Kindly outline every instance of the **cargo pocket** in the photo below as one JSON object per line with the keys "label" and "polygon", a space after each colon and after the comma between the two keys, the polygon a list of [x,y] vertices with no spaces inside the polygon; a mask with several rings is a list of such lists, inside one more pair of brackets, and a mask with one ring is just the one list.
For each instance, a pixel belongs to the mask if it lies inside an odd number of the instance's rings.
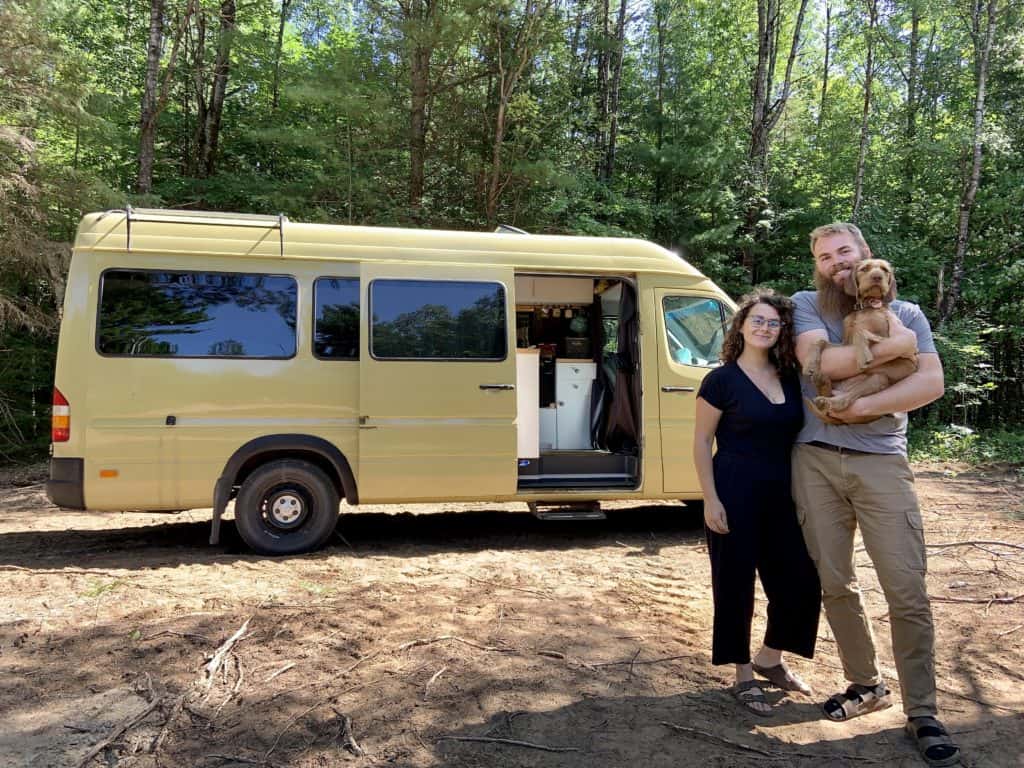
{"label": "cargo pocket", "polygon": [[908,527],[906,542],[906,563],[910,568],[923,572],[927,571],[927,559],[924,538],[923,523],[919,507],[915,506],[907,509],[906,516]]}

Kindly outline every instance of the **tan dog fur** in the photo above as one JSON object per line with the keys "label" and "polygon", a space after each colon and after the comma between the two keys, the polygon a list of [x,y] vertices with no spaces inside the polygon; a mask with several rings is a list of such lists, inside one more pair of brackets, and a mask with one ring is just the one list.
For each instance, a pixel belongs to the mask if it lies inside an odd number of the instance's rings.
{"label": "tan dog fur", "polygon": [[917,355],[897,358],[867,371],[874,357],[870,349],[871,344],[890,336],[888,305],[896,296],[896,284],[891,265],[885,260],[872,258],[861,261],[851,271],[852,288],[849,292],[857,296],[857,308],[844,318],[843,345],[851,345],[855,348],[858,365],[863,372],[833,385],[832,381],[820,371],[822,351],[830,345],[827,340],[821,340],[813,347],[803,373],[811,378],[819,395],[807,404],[822,421],[830,424],[865,423],[876,420],[877,415],[854,420],[839,420],[829,415],[829,411],[844,411],[858,398],[876,393],[916,371],[918,367]]}

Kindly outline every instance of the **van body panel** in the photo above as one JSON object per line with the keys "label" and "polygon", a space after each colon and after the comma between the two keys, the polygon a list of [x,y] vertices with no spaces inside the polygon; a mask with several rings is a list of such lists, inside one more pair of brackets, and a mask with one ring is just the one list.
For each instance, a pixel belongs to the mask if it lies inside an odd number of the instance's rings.
{"label": "van body panel", "polygon": [[[55,383],[70,404],[70,439],[53,445],[52,498],[97,510],[202,508],[211,506],[218,486],[223,501],[236,492],[243,477],[220,477],[244,446],[271,446],[276,435],[324,442],[343,456],[354,478],[353,502],[526,501],[563,502],[620,499],[700,498],[692,457],[694,402],[699,384],[713,363],[707,337],[679,344],[687,323],[705,313],[701,329],[710,330],[708,300],[732,312],[730,299],[694,267],[659,245],[633,239],[418,230],[291,223],[282,217],[169,211],[110,211],[84,216],[75,241],[63,309]],[[619,281],[635,287],[639,319],[640,430],[636,488],[518,488],[516,365],[516,279],[552,277],[577,282],[587,278]],[[103,277],[107,270],[214,273],[280,277],[295,281],[294,352],[278,357],[176,356],[179,352],[100,354],[98,321]],[[503,297],[502,355],[425,358],[374,354],[374,281],[501,286]],[[358,295],[358,355],[352,331],[352,352],[330,353],[318,348],[317,279],[340,279],[354,304]],[[566,302],[536,292],[523,306],[586,305],[585,296]],[[403,339],[398,316],[390,317],[392,338]],[[443,311],[441,302],[419,306],[421,312]],[[562,286],[551,280],[540,289]]]}
{"label": "van body panel", "polygon": [[[357,480],[362,503],[433,498],[482,498],[516,493],[516,413],[513,272],[510,268],[363,263],[362,276],[360,376],[359,453]],[[501,286],[504,346],[502,359],[390,359],[373,347],[374,327],[385,319],[374,305],[375,286],[384,287],[397,281],[404,285],[409,281],[422,282],[425,291],[456,283]]]}
{"label": "van body panel", "polygon": [[[720,291],[700,290],[689,287],[663,287],[655,289],[652,309],[657,313],[657,394],[660,430],[661,458],[665,493],[680,498],[700,498],[701,489],[693,458],[693,444],[695,425],[695,404],[701,383],[711,368],[718,364],[718,354],[725,328],[720,318],[717,329],[712,330],[714,313],[723,318],[722,312],[731,312],[733,306]],[[671,323],[673,312],[684,315],[684,324]],[[687,330],[694,331],[692,336],[684,336]]]}

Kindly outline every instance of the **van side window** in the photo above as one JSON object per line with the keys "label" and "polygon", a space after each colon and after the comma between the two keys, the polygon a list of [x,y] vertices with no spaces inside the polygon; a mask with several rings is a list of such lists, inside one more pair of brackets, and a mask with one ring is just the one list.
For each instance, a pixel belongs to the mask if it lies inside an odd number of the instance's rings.
{"label": "van side window", "polygon": [[102,274],[96,348],[102,354],[111,356],[289,358],[295,356],[297,285],[295,278],[280,275],[110,269]]}
{"label": "van side window", "polygon": [[371,354],[378,359],[504,360],[507,356],[507,319],[505,287],[499,283],[479,282],[378,279],[370,284]]}
{"label": "van side window", "polygon": [[359,333],[360,319],[359,278],[318,278],[314,283],[315,318],[314,323],[314,353],[316,357],[324,359],[359,360]]}
{"label": "van side window", "polygon": [[696,296],[666,296],[663,300],[663,309],[668,346],[671,359],[680,364],[708,367],[713,367],[718,365],[730,310],[717,300]]}

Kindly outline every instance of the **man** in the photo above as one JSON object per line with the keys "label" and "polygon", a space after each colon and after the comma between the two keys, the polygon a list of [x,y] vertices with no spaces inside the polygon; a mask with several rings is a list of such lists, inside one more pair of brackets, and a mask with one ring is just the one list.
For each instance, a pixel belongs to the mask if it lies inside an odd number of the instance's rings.
{"label": "man", "polygon": [[[872,344],[873,367],[917,350],[920,364],[917,372],[878,393],[858,399],[846,410],[829,414],[843,421],[878,416],[866,424],[825,425],[805,406],[805,425],[798,437],[793,456],[793,491],[807,547],[819,570],[825,607],[850,687],[823,703],[829,719],[843,720],[891,706],[891,693],[880,676],[870,623],[865,613],[853,563],[853,532],[858,525],[889,606],[893,649],[908,730],[928,764],[942,767],[959,761],[959,750],[937,719],[933,654],[934,632],[925,581],[926,557],[920,513],[907,458],[906,413],[934,401],[943,394],[943,373],[927,320],[917,305],[896,301],[891,306],[890,338]],[[859,229],[851,223],[837,223],[816,228],[810,236],[816,290],[794,294],[797,356],[804,364],[819,339],[841,344],[843,318],[856,301],[843,290],[853,266],[872,254]],[[853,346],[826,347],[821,358],[821,371],[836,382],[860,373]],[[809,378],[803,377],[804,394],[812,399],[815,393]]]}

